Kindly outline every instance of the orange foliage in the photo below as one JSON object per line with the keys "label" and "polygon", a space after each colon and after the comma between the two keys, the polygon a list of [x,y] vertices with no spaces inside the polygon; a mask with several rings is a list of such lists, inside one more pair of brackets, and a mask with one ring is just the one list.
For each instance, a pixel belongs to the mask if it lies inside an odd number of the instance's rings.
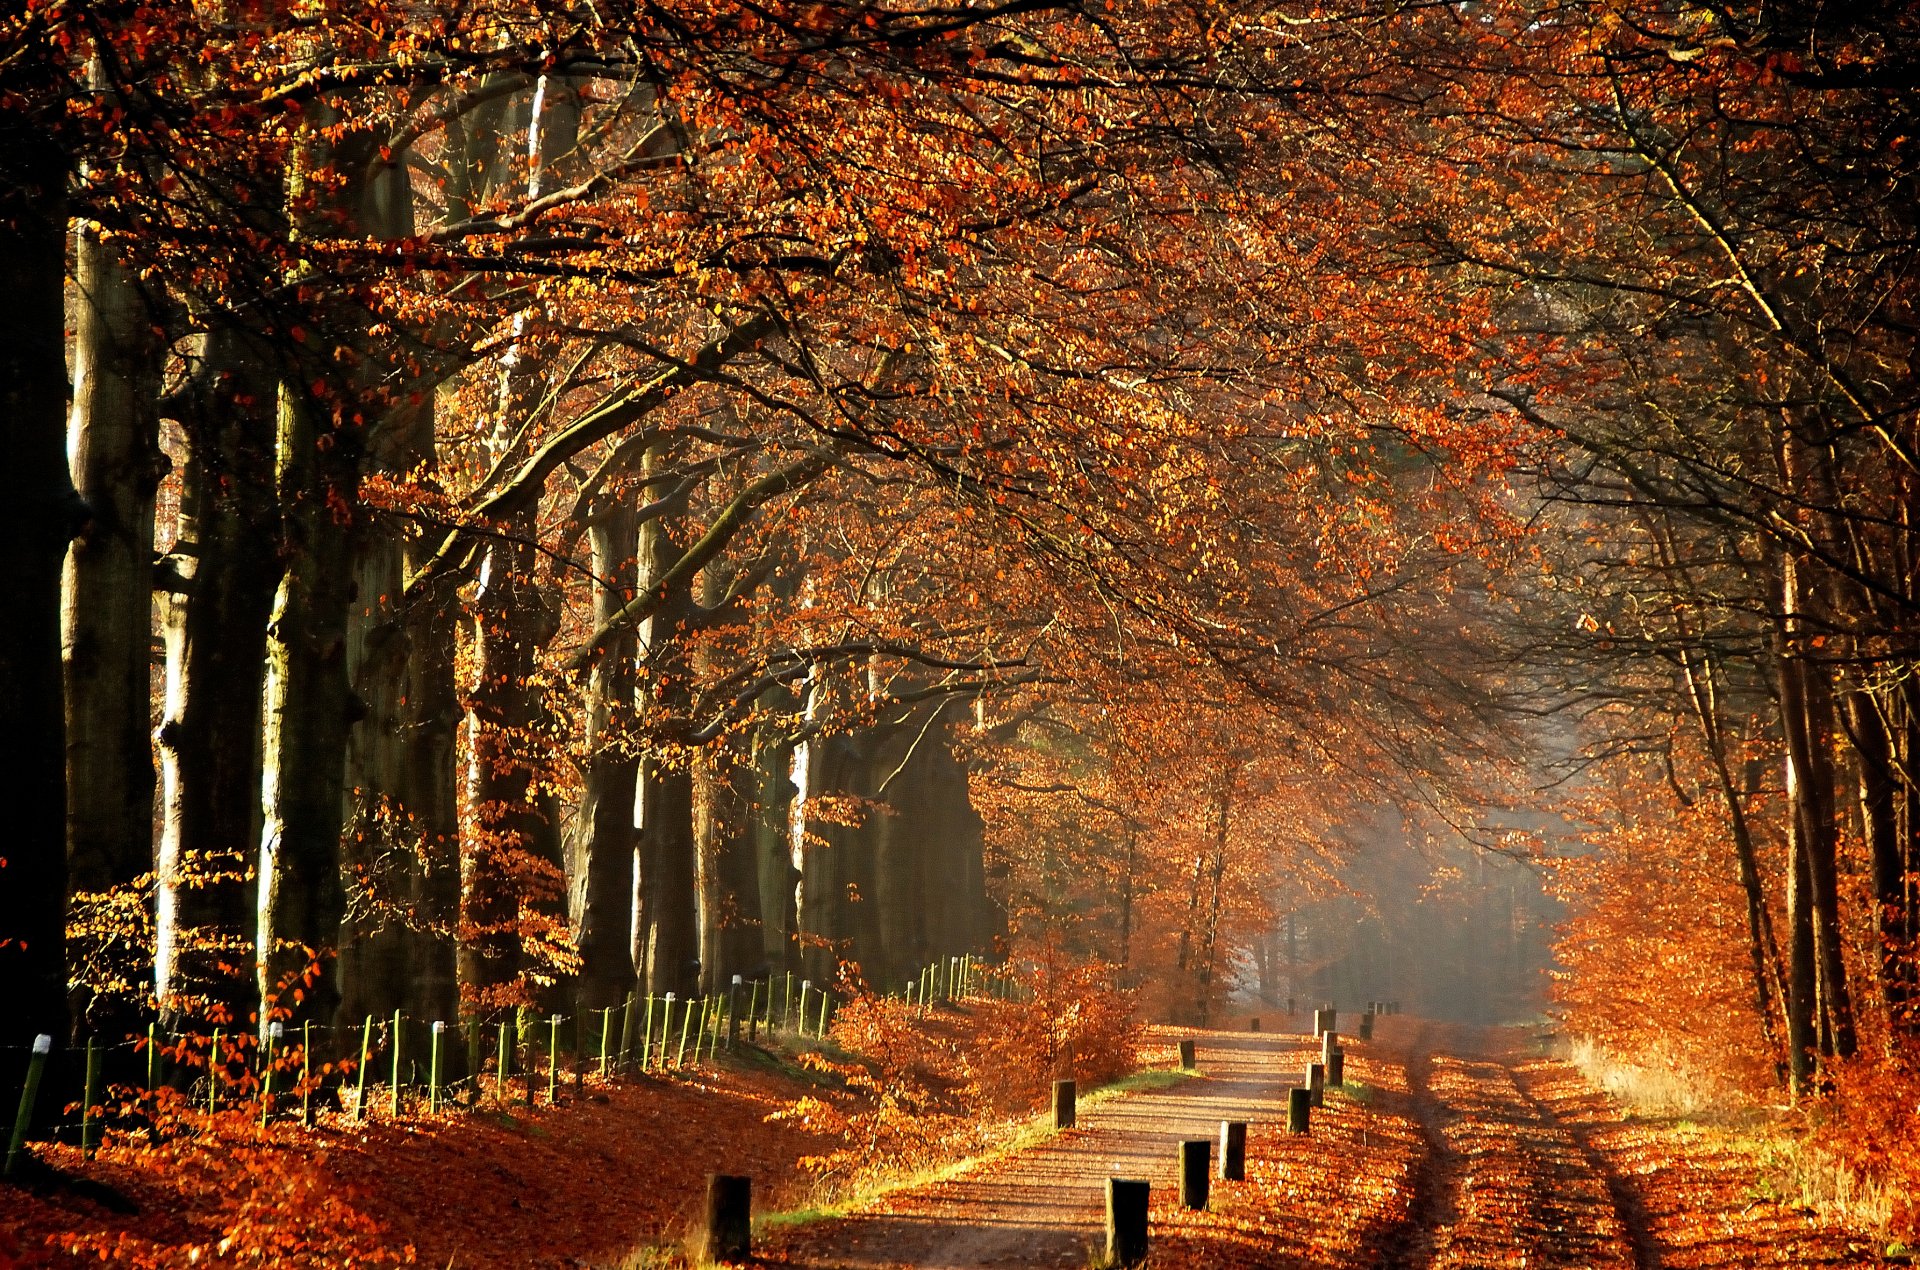
{"label": "orange foliage", "polygon": [[1571,910],[1556,950],[1555,999],[1568,1028],[1627,1058],[1644,1055],[1653,1037],[1668,1047],[1663,1059],[1681,1065],[1694,1078],[1723,1080],[1750,1094],[1770,1088],[1774,1071],[1756,1011],[1745,924],[1745,907],[1720,806],[1703,799],[1682,807],[1656,774],[1621,762],[1608,766],[1602,787],[1574,809],[1586,822],[1590,853],[1553,861],[1551,884]]}
{"label": "orange foliage", "polygon": [[1012,1000],[983,1002],[969,1097],[976,1105],[1003,1112],[1030,1111],[1042,1105],[1053,1079],[1073,1078],[1084,1087],[1114,1080],[1135,1068],[1142,1032],[1135,1014],[1136,994],[1117,987],[1117,968],[1102,961],[1067,962],[1050,947],[1045,957],[1015,979],[1026,992]]}

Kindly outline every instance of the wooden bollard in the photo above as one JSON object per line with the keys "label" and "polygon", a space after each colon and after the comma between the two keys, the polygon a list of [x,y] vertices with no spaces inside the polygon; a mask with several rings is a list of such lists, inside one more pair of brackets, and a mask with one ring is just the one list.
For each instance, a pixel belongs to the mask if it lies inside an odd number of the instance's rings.
{"label": "wooden bollard", "polygon": [[1319,1007],[1314,1012],[1314,1034],[1317,1039],[1328,1032],[1337,1029],[1337,1011],[1331,1007]]}
{"label": "wooden bollard", "polygon": [[1074,1127],[1076,1122],[1077,1086],[1075,1080],[1056,1080],[1053,1084],[1053,1125],[1055,1129],[1065,1129]]}
{"label": "wooden bollard", "polygon": [[1203,1210],[1207,1208],[1209,1193],[1209,1173],[1211,1141],[1203,1139],[1183,1141],[1180,1145],[1180,1202],[1186,1209]]}
{"label": "wooden bollard", "polygon": [[1107,1266],[1128,1267],[1136,1265],[1146,1258],[1148,1247],[1149,1182],[1109,1177],[1106,1186]]}
{"label": "wooden bollard", "polygon": [[1339,1034],[1335,1031],[1329,1030],[1320,1035],[1322,1050],[1321,1061],[1323,1065],[1330,1064],[1332,1055],[1339,1046],[1338,1041]]}
{"label": "wooden bollard", "polygon": [[1247,1126],[1244,1122],[1222,1121],[1220,1133],[1220,1156],[1218,1164],[1218,1175],[1223,1180],[1244,1181]]}
{"label": "wooden bollard", "polygon": [[1325,1079],[1325,1068],[1322,1063],[1317,1062],[1308,1064],[1307,1073],[1307,1086],[1313,1107],[1324,1107]]}
{"label": "wooden bollard", "polygon": [[751,1178],[716,1174],[709,1177],[706,1211],[705,1255],[710,1259],[747,1259],[751,1254]]}
{"label": "wooden bollard", "polygon": [[1311,1090],[1305,1087],[1295,1087],[1288,1092],[1288,1118],[1287,1125],[1289,1133],[1304,1134],[1309,1133],[1311,1098]]}
{"label": "wooden bollard", "polygon": [[1194,1069],[1196,1064],[1195,1042],[1191,1039],[1182,1039],[1177,1042],[1177,1047],[1179,1066],[1183,1069]]}
{"label": "wooden bollard", "polygon": [[1331,1087],[1344,1087],[1344,1048],[1334,1048],[1328,1056],[1325,1064],[1326,1082]]}
{"label": "wooden bollard", "polygon": [[1252,1017],[1249,1022],[1249,1031],[1256,1033],[1261,1032],[1261,1021],[1259,1017]]}
{"label": "wooden bollard", "polygon": [[1360,1017],[1358,1035],[1360,1040],[1367,1041],[1372,1040],[1374,1015],[1368,1012]]}

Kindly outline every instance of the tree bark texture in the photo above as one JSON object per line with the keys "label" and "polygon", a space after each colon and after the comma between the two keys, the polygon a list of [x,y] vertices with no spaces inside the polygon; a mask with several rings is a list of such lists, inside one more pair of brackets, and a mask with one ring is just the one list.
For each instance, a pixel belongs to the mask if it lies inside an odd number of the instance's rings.
{"label": "tree bark texture", "polygon": [[258,893],[259,986],[265,1027],[268,1010],[290,1020],[331,1021],[339,995],[333,959],[344,911],[340,848],[349,708],[347,628],[353,593],[358,472],[362,442],[358,427],[317,417],[320,404],[289,388],[280,410],[278,477],[282,511],[284,566],[268,627],[266,701],[263,740],[263,814]]}
{"label": "tree bark texture", "polygon": [[162,607],[167,666],[164,716],[158,739],[162,765],[162,825],[158,864],[156,985],[163,1012],[178,1025],[197,1015],[245,1023],[254,997],[255,857],[261,808],[260,747],[266,630],[280,573],[274,471],[278,371],[266,349],[224,324],[206,334],[179,416],[185,443],[178,529],[171,561],[178,588]]}
{"label": "tree bark texture", "polygon": [[[0,880],[0,1047],[9,1051],[5,1077],[18,1076],[12,1059],[41,1031],[60,1039],[68,1033],[64,927],[68,887],[65,811],[65,752],[61,666],[61,577],[63,561],[84,510],[70,480],[65,449],[68,382],[63,344],[67,158],[31,112],[17,108],[0,125],[0,273],[11,289],[0,311],[0,408],[8,428],[8,457],[0,469],[0,533],[10,548],[9,612],[0,626],[0,705],[7,723],[0,731],[0,770],[26,796],[13,800]],[[7,68],[1,88],[36,79],[35,65]]]}
{"label": "tree bark texture", "polygon": [[68,552],[63,590],[63,653],[66,691],[68,800],[67,814],[70,885],[74,892],[102,892],[129,884],[153,868],[155,773],[149,715],[153,624],[152,596],[155,494],[167,463],[158,448],[159,345],[155,317],[133,276],[98,234],[83,226],[75,242],[77,309],[69,441],[74,479],[89,510],[87,524]]}
{"label": "tree bark texture", "polygon": [[[579,996],[581,1009],[597,1009],[619,1004],[634,987],[633,918],[637,835],[635,814],[639,760],[634,722],[637,683],[634,638],[624,633],[594,665],[588,683],[585,738],[587,759],[584,787],[570,851],[571,908],[581,962]],[[597,629],[637,590],[638,523],[632,507],[615,506],[598,513],[588,532],[594,583],[594,622]]]}

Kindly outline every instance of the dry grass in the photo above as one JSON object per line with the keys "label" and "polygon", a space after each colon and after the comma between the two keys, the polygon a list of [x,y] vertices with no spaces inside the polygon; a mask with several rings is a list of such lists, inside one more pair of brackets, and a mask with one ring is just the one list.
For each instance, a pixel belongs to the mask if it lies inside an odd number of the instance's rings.
{"label": "dry grass", "polygon": [[1656,1040],[1633,1062],[1625,1061],[1587,1038],[1570,1038],[1562,1056],[1623,1107],[1637,1115],[1716,1121],[1749,1119],[1757,1110],[1724,1082],[1687,1069]]}
{"label": "dry grass", "polygon": [[1718,1078],[1686,1069],[1656,1043],[1636,1062],[1625,1062],[1587,1039],[1575,1038],[1564,1045],[1564,1057],[1633,1116],[1691,1121],[1754,1160],[1753,1199],[1814,1211],[1859,1236],[1883,1243],[1888,1239],[1897,1206],[1891,1188],[1865,1175],[1836,1155],[1808,1141],[1805,1122],[1782,1108],[1762,1106]]}

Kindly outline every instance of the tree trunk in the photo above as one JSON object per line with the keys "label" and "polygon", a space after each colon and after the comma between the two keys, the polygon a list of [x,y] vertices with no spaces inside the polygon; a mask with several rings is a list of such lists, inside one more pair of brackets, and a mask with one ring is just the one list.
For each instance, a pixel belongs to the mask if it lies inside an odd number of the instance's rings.
{"label": "tree trunk", "polygon": [[166,465],[157,442],[160,349],[154,333],[155,320],[137,283],[109,245],[83,225],[75,245],[79,315],[74,345],[74,387],[69,439],[76,482],[91,514],[68,554],[63,592],[63,648],[66,676],[69,870],[72,891],[95,893],[126,886],[153,868],[154,776],[150,719],[155,493]]}
{"label": "tree trunk", "polygon": [[317,417],[323,405],[290,388],[281,405],[278,476],[282,510],[284,567],[268,629],[265,727],[263,734],[263,825],[259,871],[259,989],[264,1010],[289,1020],[331,1021],[340,996],[332,960],[344,914],[340,846],[347,742],[350,728],[347,629],[353,594],[358,474],[363,438],[351,423],[329,426]]}
{"label": "tree trunk", "polygon": [[[64,450],[68,384],[63,346],[66,154],[35,123],[35,113],[16,103],[0,126],[0,276],[8,279],[9,293],[0,309],[0,416],[7,420],[9,451],[0,471],[0,536],[10,548],[8,614],[0,626],[0,768],[20,796],[12,800],[0,885],[0,1038],[8,1078],[18,1075],[13,1055],[29,1046],[37,1032],[64,1038],[68,1020],[64,931],[68,888],[63,706],[61,684],[61,578],[63,559],[84,512],[70,479]],[[16,87],[16,73],[37,80],[36,66],[8,68],[0,85]]]}
{"label": "tree trunk", "polygon": [[[473,608],[476,683],[468,708],[471,761],[467,785],[469,840],[463,844],[463,928],[468,938],[461,957],[461,980],[482,1010],[536,1001],[531,976],[547,980],[557,968],[527,963],[526,951],[559,942],[566,911],[564,853],[551,779],[554,751],[552,719],[537,680],[540,653],[559,630],[558,601],[539,581],[538,505],[514,513],[485,552]],[[552,163],[575,147],[580,116],[578,97],[564,78],[541,76],[527,108],[527,153],[534,158],[526,195],[534,199],[553,188]],[[542,400],[546,382],[533,358],[524,317],[516,320],[515,338],[502,367],[497,459]]]}
{"label": "tree trunk", "polygon": [[1209,880],[1210,892],[1207,917],[1198,969],[1198,1002],[1201,1025],[1206,1027],[1210,1018],[1216,968],[1219,930],[1223,906],[1224,879],[1229,841],[1234,785],[1238,769],[1236,765],[1223,771],[1217,802],[1217,818]]}
{"label": "tree trunk", "polygon": [[1739,878],[1747,909],[1748,951],[1756,1007],[1769,1053],[1774,1057],[1777,1079],[1787,1079],[1773,998],[1785,996],[1777,946],[1759,872],[1758,857],[1742,794],[1734,781],[1728,764],[1712,665],[1683,656],[1683,666],[1691,702],[1727,813]]}
{"label": "tree trunk", "polygon": [[163,1011],[176,1027],[212,1010],[224,1024],[247,1021],[254,993],[254,858],[260,811],[260,732],[266,628],[278,580],[273,442],[279,378],[266,352],[228,326],[209,332],[180,417],[185,443],[178,531],[171,561],[180,588],[163,607],[168,685],[159,742],[162,764],[163,813],[158,868],[156,987]]}
{"label": "tree trunk", "polygon": [[755,853],[753,802],[740,788],[752,780],[753,770],[730,749],[725,737],[703,746],[694,759],[695,834],[698,846],[702,960],[706,991],[723,991],[735,973],[754,978],[770,973],[771,965],[763,959],[759,875]]}
{"label": "tree trunk", "polygon": [[801,873],[795,863],[790,817],[797,790],[791,775],[795,748],[776,726],[764,724],[755,730],[752,751],[753,770],[757,781],[751,830],[758,877],[761,924],[761,959],[775,970],[799,970],[801,966],[797,936],[797,889]]}
{"label": "tree trunk", "polygon": [[[639,760],[633,720],[637,685],[633,636],[623,633],[594,664],[588,685],[586,728],[587,772],[575,830],[570,872],[580,962],[579,994],[582,1009],[596,1009],[621,1002],[634,987],[633,916],[636,833],[635,814]],[[637,520],[631,507],[617,506],[598,513],[589,529],[594,589],[594,629],[599,629],[637,589]]]}
{"label": "tree trunk", "polygon": [[698,992],[701,976],[693,776],[684,759],[655,755],[643,759],[640,783],[640,818],[635,910],[643,918],[635,934],[634,964],[642,968],[649,994],[675,993],[683,999]]}
{"label": "tree trunk", "polygon": [[1906,862],[1902,848],[1897,802],[1900,790],[1893,737],[1883,708],[1867,690],[1856,688],[1846,694],[1848,731],[1856,761],[1862,832],[1868,850],[1873,886],[1875,931],[1879,942],[1878,975],[1891,1027],[1896,1035],[1913,1010],[1914,992],[1911,938],[1905,923]]}

